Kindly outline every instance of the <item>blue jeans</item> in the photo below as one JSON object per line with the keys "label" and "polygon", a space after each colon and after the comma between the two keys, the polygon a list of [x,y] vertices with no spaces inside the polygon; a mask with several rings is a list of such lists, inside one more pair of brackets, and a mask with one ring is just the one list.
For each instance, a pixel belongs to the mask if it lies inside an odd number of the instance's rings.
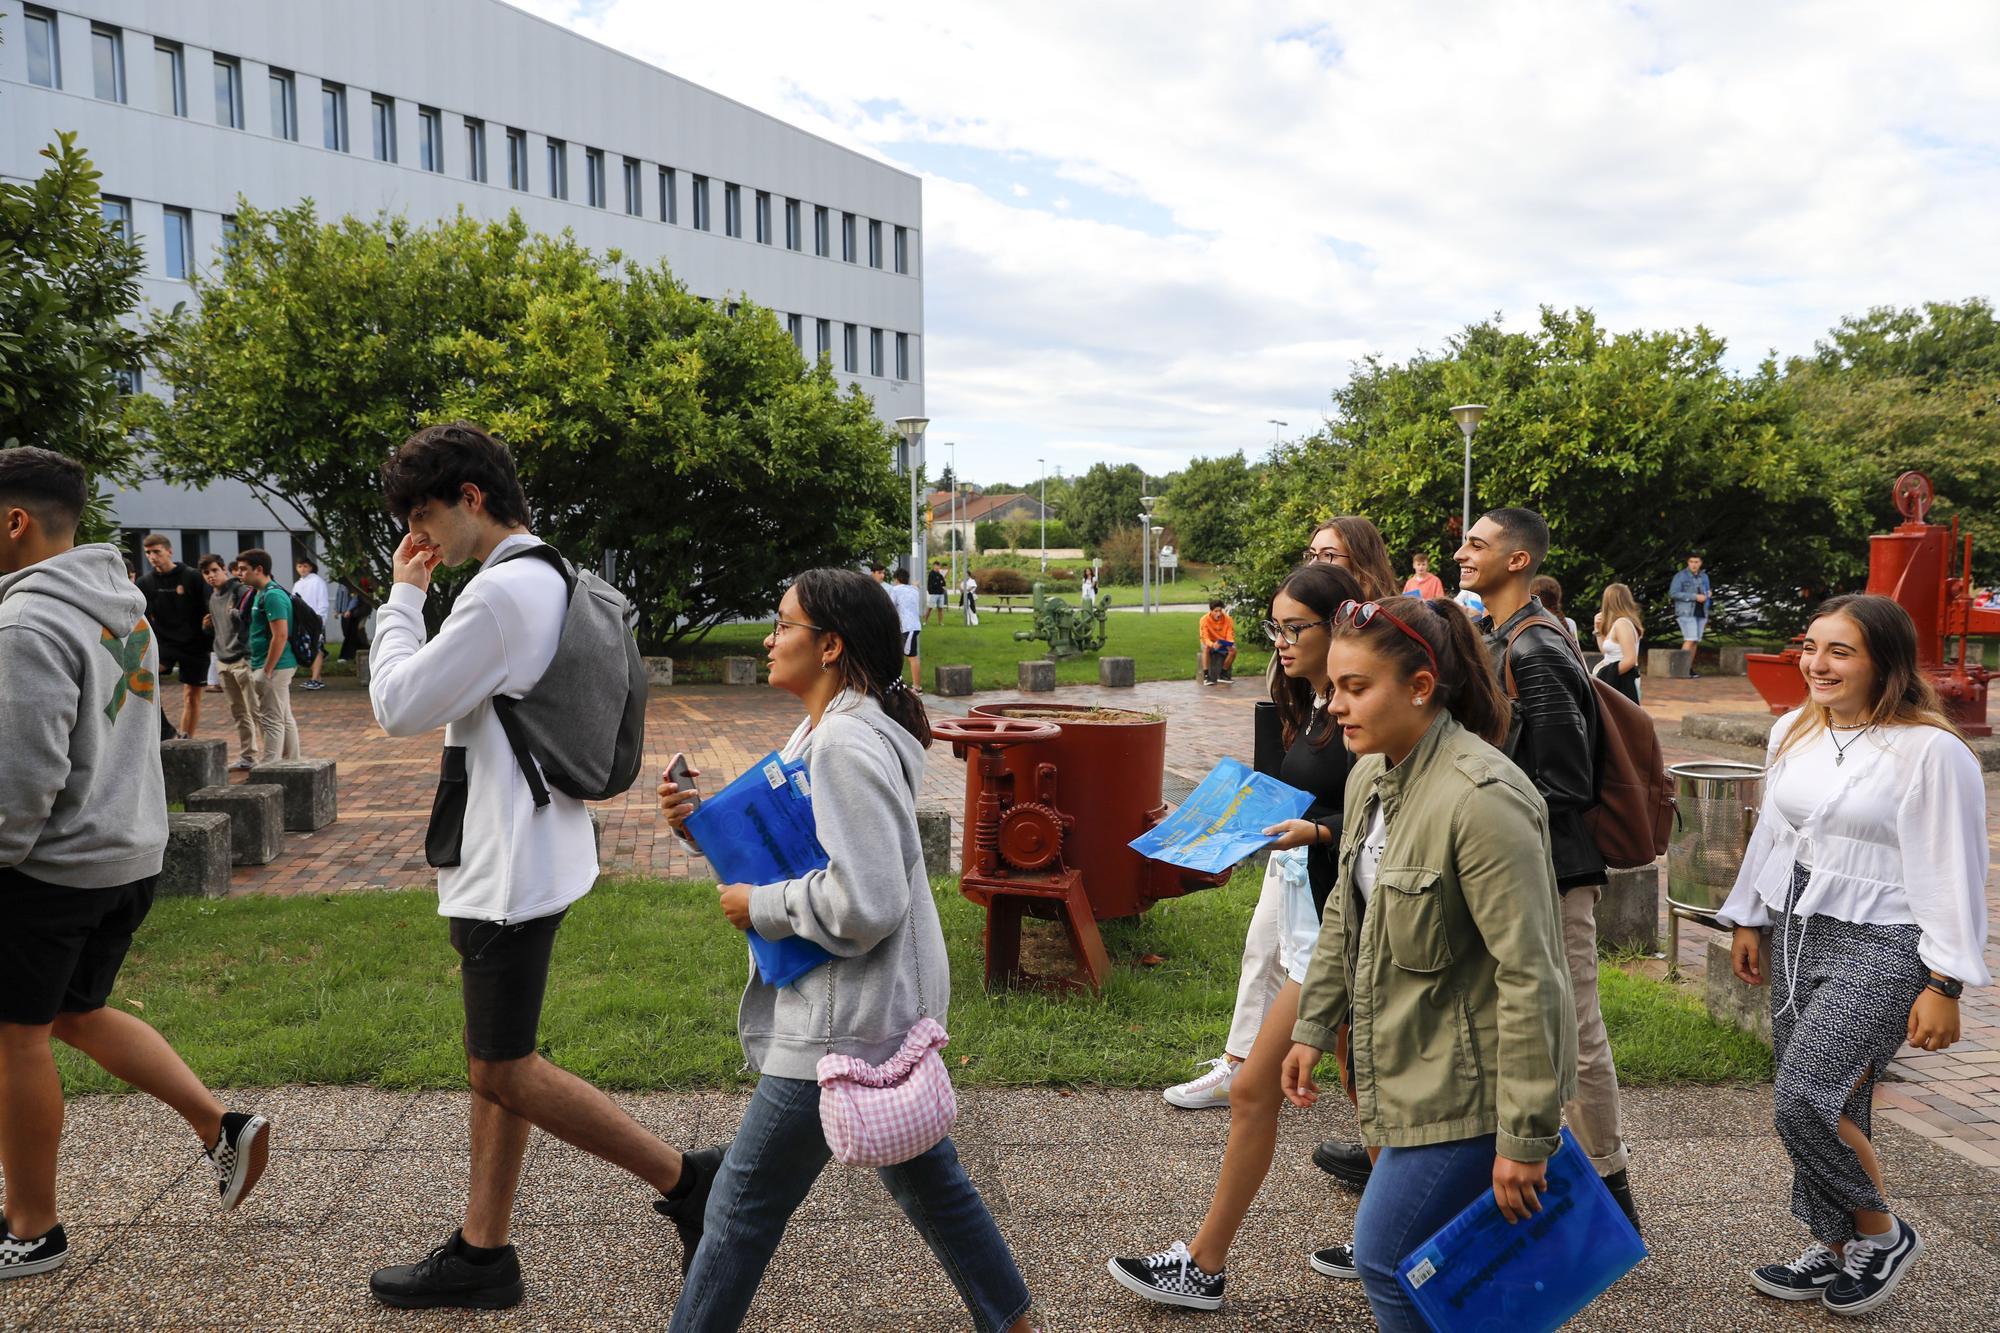
{"label": "blue jeans", "polygon": [[[738,1329],[790,1219],[831,1157],[821,1129],[817,1083],[764,1075],[716,1177],[704,1217],[704,1234],[671,1321],[672,1333]],[[948,1137],[917,1159],[878,1171],[894,1199],[923,1237],[971,1314],[977,1333],[1000,1333],[1027,1312],[1031,1297],[1003,1237],[960,1163],[952,1141]],[[825,1298],[837,1300],[850,1272],[827,1273]]]}
{"label": "blue jeans", "polygon": [[1387,1333],[1428,1333],[1428,1325],[1395,1276],[1405,1257],[1491,1187],[1496,1137],[1491,1135],[1415,1148],[1386,1147],[1381,1151],[1356,1216],[1354,1251],[1363,1286],[1380,1329]]}

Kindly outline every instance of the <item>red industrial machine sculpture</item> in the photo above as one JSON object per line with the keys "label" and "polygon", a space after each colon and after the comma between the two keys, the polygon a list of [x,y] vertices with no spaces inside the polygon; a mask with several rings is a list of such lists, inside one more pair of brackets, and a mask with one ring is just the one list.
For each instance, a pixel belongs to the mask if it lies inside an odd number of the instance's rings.
{"label": "red industrial machine sculpture", "polygon": [[[1897,508],[1907,521],[1891,532],[1870,536],[1870,571],[1866,592],[1893,598],[1909,612],[1918,632],[1918,664],[1938,690],[1948,716],[1968,737],[1992,734],[1986,719],[1989,673],[1971,647],[1972,638],[2000,636],[2000,609],[1973,605],[1971,535],[1960,536],[1956,517],[1949,528],[1926,521],[1935,494],[1928,476],[1912,470],[1898,477],[1892,490]],[[1748,654],[1745,659],[1750,680],[1775,714],[1781,715],[1803,704],[1806,694],[1798,647],[1776,654]],[[1952,655],[1952,638],[1957,637],[1957,655]]]}
{"label": "red industrial machine sculpture", "polygon": [[[978,706],[969,717],[933,720],[931,731],[967,760],[961,892],[987,910],[985,978],[988,989],[1037,984],[1100,990],[1111,969],[1096,922],[1141,913],[1155,901],[1225,882],[1228,876],[1191,872],[1142,857],[1127,844],[1167,816],[1163,798],[1165,719],[1130,710],[1017,702]],[[1077,967],[1065,977],[1033,978],[1021,969],[1021,920],[1028,917],[1062,922]]]}

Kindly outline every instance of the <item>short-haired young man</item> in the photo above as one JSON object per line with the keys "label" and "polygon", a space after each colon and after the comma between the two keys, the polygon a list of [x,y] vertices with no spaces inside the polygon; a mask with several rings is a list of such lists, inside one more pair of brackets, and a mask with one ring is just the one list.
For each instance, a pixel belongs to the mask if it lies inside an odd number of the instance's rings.
{"label": "short-haired young man", "polygon": [[241,552],[236,559],[252,595],[247,615],[246,638],[251,701],[258,722],[260,758],[264,761],[300,759],[300,741],[289,693],[299,663],[290,646],[291,599],[274,580],[272,558],[266,550],[254,548]]}
{"label": "short-haired young man", "polygon": [[[1596,759],[1599,716],[1595,691],[1575,640],[1548,622],[1549,612],[1532,593],[1531,584],[1551,544],[1547,522],[1534,510],[1510,507],[1492,510],[1476,521],[1456,555],[1462,586],[1483,598],[1490,619],[1482,626],[1496,673],[1511,667],[1515,712],[1508,752],[1546,801],[1566,955],[1579,1027],[1577,1097],[1564,1109],[1568,1123],[1622,1208],[1637,1222],[1626,1173],[1628,1154],[1622,1136],[1618,1079],[1599,1004],[1596,908],[1607,880],[1606,864],[1583,817],[1596,800]],[[1514,633],[1521,625],[1539,616],[1544,621]]]}
{"label": "short-haired young man", "polygon": [[200,572],[209,589],[207,618],[223,690],[238,736],[239,754],[231,769],[245,772],[255,765],[259,752],[258,724],[250,692],[246,617],[251,593],[241,579],[227,568],[221,556],[209,553],[200,560]]}
{"label": "short-haired young man", "polygon": [[146,614],[159,647],[161,682],[177,674],[183,688],[179,728],[182,736],[193,737],[198,727],[201,699],[209,673],[210,642],[201,622],[207,614],[207,588],[198,572],[177,560],[170,537],[156,532],[144,537],[142,550],[150,569],[138,579],[138,587],[147,600]]}
{"label": "short-haired young man", "polygon": [[1205,685],[1233,684],[1233,665],[1237,655],[1233,617],[1228,613],[1222,600],[1210,599],[1208,611],[1198,623],[1201,675]]}
{"label": "short-haired young man", "polygon": [[908,570],[900,565],[895,571],[888,591],[897,611],[902,639],[903,656],[908,660],[910,673],[910,689],[921,694],[920,643],[925,613],[921,596],[911,583]]}
{"label": "short-haired young man", "polygon": [[928,601],[928,611],[935,614],[936,623],[942,626],[947,605],[948,594],[947,577],[944,566],[941,562],[933,562],[928,572],[926,589]]}
{"label": "short-haired young man", "polygon": [[[315,612],[323,626],[330,625],[330,592],[326,581],[319,573],[316,562],[309,557],[302,556],[295,561],[295,581],[290,594],[295,601],[303,602]],[[310,692],[325,688],[321,673],[325,660],[324,645],[317,649],[310,667],[310,678],[302,687]]]}
{"label": "short-haired young man", "polygon": [[51,1038],[84,1053],[106,1071],[172,1107],[190,1124],[213,1165],[223,1209],[234,1208],[258,1181],[268,1160],[268,1123],[261,1117],[228,1111],[147,1022],[105,1004],[134,933],[149,911],[167,840],[166,802],[159,750],[155,672],[160,660],[144,604],[113,545],[73,543],[87,492],[84,468],[66,456],[36,448],[0,449],[0,763],[0,1168],[6,1195],[0,1218],[0,1281],[50,1271],[65,1262],[69,1250],[57,1207],[56,1175],[65,1106]]}
{"label": "short-haired young man", "polygon": [[[680,1227],[686,1259],[699,1239],[701,1206],[720,1152],[683,1155],[641,1127],[600,1092],[537,1053],[539,1021],[556,935],[568,908],[591,889],[599,868],[588,811],[582,803],[554,790],[538,809],[492,702],[496,695],[524,696],[537,684],[556,654],[567,606],[562,575],[538,558],[503,560],[511,552],[539,544],[528,528],[525,498],[506,448],[475,425],[454,423],[421,429],[399,447],[382,469],[387,504],[408,530],[393,558],[394,587],[379,612],[368,686],[376,718],[387,733],[404,737],[444,729],[444,768],[459,814],[455,821],[443,786],[425,847],[438,871],[439,909],[459,956],[471,1107],[471,1180],[464,1226],[422,1260],[376,1271],[370,1285],[384,1303],[404,1307],[504,1308],[520,1301],[524,1290],[518,1258],[509,1240],[512,1208],[531,1124],[630,1172],[666,1196],[657,1207]],[[460,590],[436,638],[428,638],[423,610],[433,569],[477,561],[479,568]]]}
{"label": "short-haired young man", "polygon": [[1695,553],[1687,557],[1684,569],[1676,572],[1670,583],[1669,597],[1683,640],[1680,649],[1690,655],[1690,676],[1699,675],[1692,664],[1703,636],[1710,609],[1711,583],[1704,569],[1703,557]]}

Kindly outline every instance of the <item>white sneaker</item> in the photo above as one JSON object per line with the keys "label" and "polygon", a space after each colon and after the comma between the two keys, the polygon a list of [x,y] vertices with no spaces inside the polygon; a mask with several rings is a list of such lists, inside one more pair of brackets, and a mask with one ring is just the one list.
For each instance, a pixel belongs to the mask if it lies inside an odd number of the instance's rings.
{"label": "white sneaker", "polygon": [[1209,1062],[1207,1071],[1195,1079],[1166,1089],[1163,1094],[1165,1101],[1172,1105],[1186,1109],[1203,1109],[1229,1106],[1229,1086],[1237,1066],[1223,1056]]}

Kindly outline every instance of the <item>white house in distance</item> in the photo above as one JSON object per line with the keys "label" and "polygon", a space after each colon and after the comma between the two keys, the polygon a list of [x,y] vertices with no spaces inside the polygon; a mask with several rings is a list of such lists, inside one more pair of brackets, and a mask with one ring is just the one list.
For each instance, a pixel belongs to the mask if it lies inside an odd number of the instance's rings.
{"label": "white house in distance", "polygon": [[[594,251],[615,247],[643,263],[663,258],[693,292],[722,302],[744,296],[778,313],[805,352],[830,356],[836,374],[870,394],[883,421],[924,414],[921,181],[496,0],[0,0],[0,179],[38,176],[57,129],[72,130],[101,172],[107,210],[145,246],[145,299],[162,309],[192,298],[187,275],[214,260],[240,196],[266,208],[313,198],[323,218],[396,212],[422,222],[455,213],[498,219],[515,209],[537,231],[569,230]],[[270,511],[234,482],[195,491],[154,482],[115,495],[113,512],[132,545],[149,529],[171,533],[183,558],[263,545],[287,575],[310,527],[295,513]]]}

